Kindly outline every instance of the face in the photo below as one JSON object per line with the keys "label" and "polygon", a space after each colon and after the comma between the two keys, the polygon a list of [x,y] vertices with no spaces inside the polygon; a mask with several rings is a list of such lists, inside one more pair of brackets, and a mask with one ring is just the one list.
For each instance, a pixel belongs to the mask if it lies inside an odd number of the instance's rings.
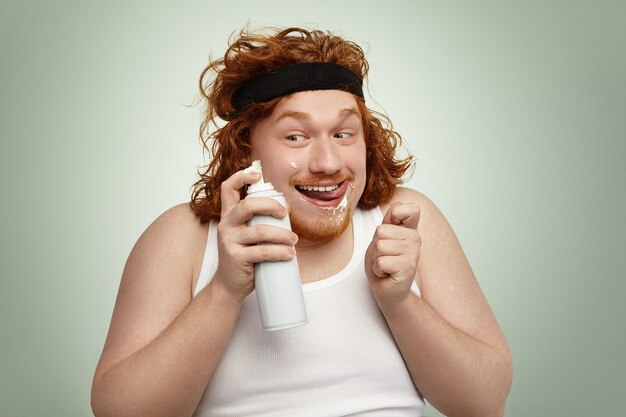
{"label": "face", "polygon": [[361,116],[355,99],[351,94],[338,90],[301,91],[289,96],[277,105],[270,116],[258,122],[251,132],[252,159],[261,161],[265,181],[273,184],[274,188],[284,194],[290,208],[290,217],[293,231],[300,236],[300,244],[304,239],[316,242],[326,241],[340,235],[350,225],[351,215],[363,192],[366,179],[366,150]]}

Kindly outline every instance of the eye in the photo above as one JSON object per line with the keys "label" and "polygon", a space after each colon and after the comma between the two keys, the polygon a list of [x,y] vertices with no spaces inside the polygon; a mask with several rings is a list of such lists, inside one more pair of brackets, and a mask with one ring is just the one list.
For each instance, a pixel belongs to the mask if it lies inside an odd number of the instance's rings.
{"label": "eye", "polygon": [[286,140],[293,142],[298,142],[306,139],[305,138],[303,135],[297,135],[293,134],[295,135],[288,135],[286,138]]}
{"label": "eye", "polygon": [[338,132],[340,133],[336,133],[333,137],[339,139],[346,139],[352,136],[352,134],[351,133],[343,132]]}

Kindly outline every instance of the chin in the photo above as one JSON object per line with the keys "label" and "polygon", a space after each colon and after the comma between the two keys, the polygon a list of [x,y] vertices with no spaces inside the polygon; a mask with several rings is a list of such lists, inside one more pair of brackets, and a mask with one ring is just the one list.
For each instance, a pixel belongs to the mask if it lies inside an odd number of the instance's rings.
{"label": "chin", "polygon": [[298,235],[298,237],[313,241],[326,241],[331,240],[339,236],[347,229],[350,224],[352,216],[352,208],[348,206],[345,210],[340,211],[336,208],[330,209],[326,209],[317,216],[309,217],[298,216],[292,212],[290,216],[292,231]]}

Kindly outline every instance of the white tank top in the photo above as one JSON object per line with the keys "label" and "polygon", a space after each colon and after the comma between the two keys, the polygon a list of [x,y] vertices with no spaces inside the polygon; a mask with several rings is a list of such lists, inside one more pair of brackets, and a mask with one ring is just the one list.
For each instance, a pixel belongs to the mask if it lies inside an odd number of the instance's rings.
{"label": "white tank top", "polygon": [[[287,416],[292,417],[381,416],[422,416],[423,400],[413,383],[399,351],[371,292],[364,270],[364,254],[377,226],[383,220],[379,207],[368,211],[357,209],[353,217],[354,250],[350,261],[340,272],[328,278],[303,285],[309,324],[281,331],[267,332],[262,329],[256,297],[254,291],[246,298],[226,350],[194,414],[195,417],[222,416]],[[205,287],[217,268],[216,223],[211,223],[203,263],[194,296]]]}

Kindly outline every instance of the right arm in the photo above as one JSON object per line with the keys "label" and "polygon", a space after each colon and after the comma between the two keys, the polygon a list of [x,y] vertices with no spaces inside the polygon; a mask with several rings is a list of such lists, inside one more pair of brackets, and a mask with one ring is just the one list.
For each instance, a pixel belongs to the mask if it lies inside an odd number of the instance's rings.
{"label": "right arm", "polygon": [[[246,227],[246,221],[256,213],[282,217],[287,214],[280,204],[270,199],[239,202],[239,188],[258,179],[254,174],[237,173],[222,184],[222,215],[218,230],[219,265],[211,282],[192,301],[190,288],[194,272],[193,265],[198,252],[198,236],[203,230],[187,206],[179,206],[163,214],[143,234],[131,252],[124,271],[109,331],[102,355],[95,372],[92,388],[92,409],[96,417],[131,416],[191,416],[221,358],[234,327],[244,299],[253,290],[253,264],[265,260],[285,260],[295,256],[293,234],[267,226]],[[271,245],[254,245],[261,241],[275,243]]]}

